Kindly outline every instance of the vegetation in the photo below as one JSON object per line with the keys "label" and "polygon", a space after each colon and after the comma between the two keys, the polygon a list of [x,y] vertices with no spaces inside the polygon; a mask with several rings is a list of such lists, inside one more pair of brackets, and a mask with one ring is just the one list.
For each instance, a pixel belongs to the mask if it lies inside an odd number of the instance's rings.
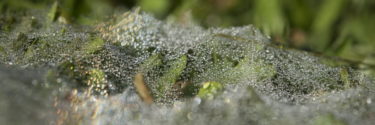
{"label": "vegetation", "polygon": [[[358,123],[369,124],[374,120],[374,78],[375,74],[374,51],[375,39],[371,34],[375,28],[372,19],[375,12],[372,8],[375,3],[369,0],[332,0],[328,1],[298,0],[160,0],[140,0],[134,1],[106,0],[6,0],[0,2],[0,86],[0,100],[0,113],[0,123],[11,124],[24,124],[28,121],[45,121],[58,124],[123,124],[124,120],[132,124],[293,124],[334,124],[341,125]],[[20,112],[28,111],[39,116],[21,118]],[[41,115],[44,111],[51,115]]]}

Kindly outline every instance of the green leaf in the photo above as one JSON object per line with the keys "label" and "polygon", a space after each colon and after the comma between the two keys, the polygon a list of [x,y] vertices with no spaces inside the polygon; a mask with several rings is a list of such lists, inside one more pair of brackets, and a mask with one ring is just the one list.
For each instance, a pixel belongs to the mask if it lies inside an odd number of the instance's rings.
{"label": "green leaf", "polygon": [[320,8],[316,14],[316,16],[312,26],[312,33],[313,33],[309,42],[311,48],[317,51],[321,52],[325,50],[329,44],[330,37],[332,37],[332,29],[335,22],[336,22],[343,11],[341,10],[345,7],[347,0],[328,0],[323,2]]}
{"label": "green leaf", "polygon": [[255,0],[254,9],[255,9],[254,12],[255,24],[260,27],[261,27],[265,34],[270,35],[280,35],[283,33],[284,29],[284,21],[281,8],[281,2],[278,0]]}
{"label": "green leaf", "polygon": [[57,20],[60,15],[58,14],[60,14],[59,11],[59,5],[57,1],[55,2],[54,3],[49,11],[48,16],[49,21],[53,22]]}

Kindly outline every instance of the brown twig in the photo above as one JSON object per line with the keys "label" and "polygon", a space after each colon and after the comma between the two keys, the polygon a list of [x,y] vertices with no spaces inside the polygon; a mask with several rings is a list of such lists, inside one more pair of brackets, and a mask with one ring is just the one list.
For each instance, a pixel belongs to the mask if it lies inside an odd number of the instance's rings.
{"label": "brown twig", "polygon": [[137,73],[136,76],[135,74],[134,85],[139,95],[145,103],[150,104],[154,103],[153,102],[153,99],[151,95],[149,90],[144,81],[143,75],[142,73]]}

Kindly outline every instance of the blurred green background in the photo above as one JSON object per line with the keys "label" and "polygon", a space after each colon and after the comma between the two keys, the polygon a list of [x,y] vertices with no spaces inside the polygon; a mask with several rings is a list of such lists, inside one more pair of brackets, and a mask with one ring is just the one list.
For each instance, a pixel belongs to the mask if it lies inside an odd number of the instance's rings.
{"label": "blurred green background", "polygon": [[[96,24],[91,20],[95,19],[98,22],[108,20],[108,14],[112,13],[116,10],[128,10],[135,7],[140,6],[142,10],[149,12],[160,19],[167,20],[172,20],[182,24],[191,22],[191,21],[204,27],[222,27],[241,26],[251,24],[255,25],[272,38],[275,43],[290,47],[301,49],[329,56],[336,56],[354,62],[370,64],[375,66],[375,35],[372,34],[375,32],[375,0],[60,0],[56,2],[56,0],[2,0],[0,3],[0,11],[2,16],[37,8],[41,9],[46,8],[63,17],[68,23],[91,24]],[[1,19],[0,21],[6,22],[6,19]],[[50,10],[55,6],[55,10]]]}

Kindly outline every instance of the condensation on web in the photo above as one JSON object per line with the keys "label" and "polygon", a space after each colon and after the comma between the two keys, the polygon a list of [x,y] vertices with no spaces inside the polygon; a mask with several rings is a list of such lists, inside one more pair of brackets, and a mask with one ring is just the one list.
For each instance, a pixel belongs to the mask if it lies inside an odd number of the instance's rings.
{"label": "condensation on web", "polygon": [[[105,74],[109,90],[113,93],[108,97],[87,96],[78,94],[82,102],[74,106],[83,123],[110,124],[121,124],[125,122],[131,124],[207,124],[275,124],[279,123],[292,124],[300,124],[306,122],[313,116],[318,116],[323,112],[332,113],[339,118],[353,124],[367,118],[356,115],[371,115],[374,111],[373,81],[357,71],[346,67],[333,67],[323,63],[323,60],[308,53],[294,50],[290,50],[270,45],[268,38],[262,35],[259,30],[251,26],[228,28],[214,28],[206,29],[192,25],[181,25],[159,21],[146,13],[129,12],[98,28],[99,33],[91,32],[96,30],[90,28],[80,31],[67,27],[65,31],[60,31],[61,27],[53,27],[23,34],[16,33],[6,34],[1,34],[5,44],[11,46],[12,42],[24,39],[31,42],[36,39],[41,42],[30,46],[43,45],[47,48],[33,50],[30,48],[20,51],[7,48],[9,56],[2,58],[3,62],[29,67],[38,66],[58,66],[62,63],[67,62],[76,63],[77,67],[86,68],[74,70],[101,69]],[[197,97],[190,99],[179,99],[171,98],[167,95],[158,95],[164,97],[157,100],[158,104],[150,107],[144,105],[137,95],[132,85],[139,65],[153,55],[159,53],[163,55],[162,62],[167,64],[187,54],[190,61],[181,76],[180,80],[188,80],[198,86],[207,81],[216,81],[224,84],[225,88],[224,92],[213,100],[205,101]],[[157,91],[157,79],[163,75],[169,68],[169,64],[151,71],[146,75],[145,80],[151,91]],[[81,49],[96,35],[101,35],[106,42],[102,49],[92,54],[87,54]],[[189,76],[187,72],[197,72],[197,75]],[[22,54],[29,54],[29,56],[18,56]],[[168,102],[166,106],[159,102]],[[347,87],[347,82],[353,83]],[[219,62],[214,61],[217,56]],[[71,82],[66,80],[67,85]]]}

